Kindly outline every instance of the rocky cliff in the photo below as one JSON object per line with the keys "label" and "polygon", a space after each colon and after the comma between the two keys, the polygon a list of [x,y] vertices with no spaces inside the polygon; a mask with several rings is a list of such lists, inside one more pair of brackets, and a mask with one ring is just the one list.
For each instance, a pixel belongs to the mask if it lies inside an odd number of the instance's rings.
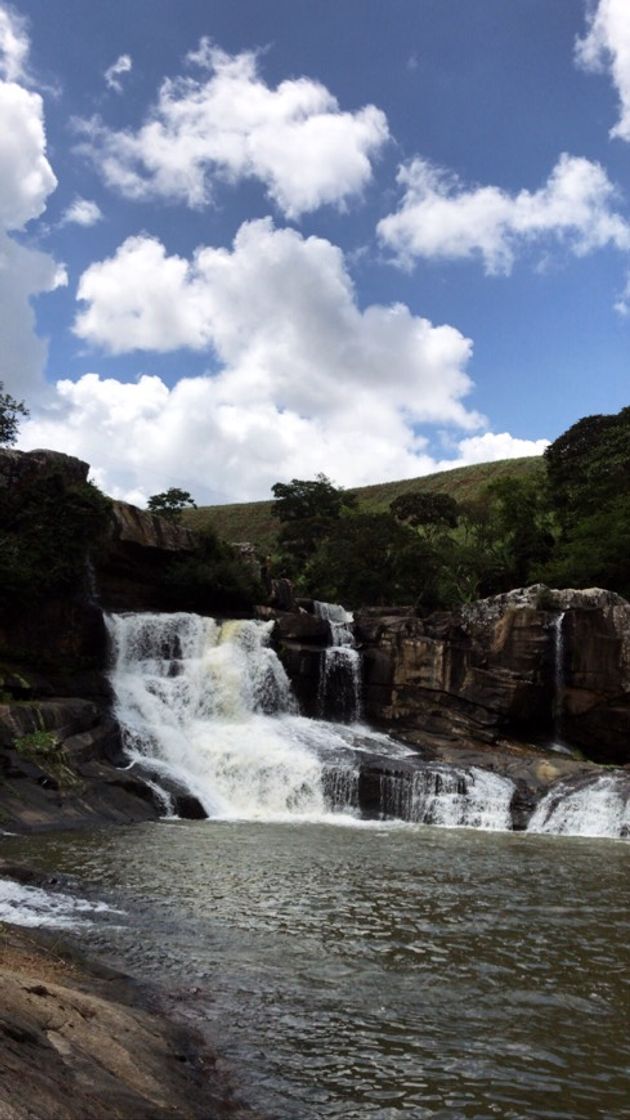
{"label": "rocky cliff", "polygon": [[467,605],[452,613],[436,614],[424,619],[372,611],[363,612],[357,619],[357,637],[364,650],[364,701],[367,718],[405,734],[429,734],[452,743],[495,743],[508,737],[539,742],[555,740],[579,747],[589,759],[622,765],[630,761],[630,604],[616,594],[599,589],[555,591],[537,585]]}
{"label": "rocky cliff", "polygon": [[[99,497],[103,514],[98,541],[80,541],[74,561],[77,577],[60,579],[40,595],[37,572],[48,578],[47,567],[62,563],[67,545],[62,530],[64,508],[87,493],[88,464],[72,457],[47,450],[24,452],[2,449],[0,455],[1,542],[12,566],[7,573],[17,583],[15,594],[0,586],[0,828],[32,829],[156,818],[160,811],[145,783],[115,768],[123,760],[117,727],[110,716],[110,691],[106,675],[109,653],[103,609],[141,610],[164,607],[161,577],[174,556],[185,555],[194,549],[195,534],[120,501],[108,504]],[[40,542],[42,546],[33,564],[24,540]],[[20,586],[22,571],[27,572],[29,582]]]}
{"label": "rocky cliff", "polygon": [[99,600],[104,609],[114,611],[167,609],[162,579],[165,569],[174,557],[193,553],[197,540],[195,532],[122,501],[113,501],[111,509],[111,522],[107,541],[94,560],[95,579]]}

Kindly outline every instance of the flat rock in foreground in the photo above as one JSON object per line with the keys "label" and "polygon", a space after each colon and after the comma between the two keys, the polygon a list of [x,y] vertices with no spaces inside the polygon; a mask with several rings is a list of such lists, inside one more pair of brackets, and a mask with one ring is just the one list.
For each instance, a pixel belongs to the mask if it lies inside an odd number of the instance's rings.
{"label": "flat rock in foreground", "polygon": [[253,1120],[253,1114],[234,1103],[228,1084],[217,1070],[214,1058],[197,1035],[172,1023],[146,1005],[146,1000],[127,978],[76,959],[43,936],[5,926],[0,931],[0,1120],[229,1120]]}

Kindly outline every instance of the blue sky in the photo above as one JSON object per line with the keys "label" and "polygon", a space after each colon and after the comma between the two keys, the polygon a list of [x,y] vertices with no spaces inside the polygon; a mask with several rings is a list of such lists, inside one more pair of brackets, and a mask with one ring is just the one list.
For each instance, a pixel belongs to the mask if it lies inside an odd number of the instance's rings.
{"label": "blue sky", "polygon": [[52,446],[84,457],[107,492],[137,501],[172,484],[186,487],[202,502],[266,497],[273,481],[324,471],[344,486],[420,474],[451,465],[537,452],[585,413],[615,411],[628,403],[630,308],[630,8],[625,0],[336,0],[205,0],[115,0],[99,5],[77,0],[27,0],[12,7],[0,4],[0,381],[32,407],[19,446]]}

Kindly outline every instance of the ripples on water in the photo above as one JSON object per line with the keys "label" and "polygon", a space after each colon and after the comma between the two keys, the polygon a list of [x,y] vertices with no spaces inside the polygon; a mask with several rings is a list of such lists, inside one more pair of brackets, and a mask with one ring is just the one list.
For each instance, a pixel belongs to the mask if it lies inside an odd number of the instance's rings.
{"label": "ripples on water", "polygon": [[357,827],[181,822],[105,832],[2,840],[2,851],[38,864],[81,876],[127,911],[81,934],[88,944],[141,975],[166,983],[178,1011],[203,1027],[234,1068],[248,1100],[279,1120],[550,1120],[621,1120],[630,1117],[628,1074],[630,1043],[628,1035],[627,850],[622,844],[389,826]]}

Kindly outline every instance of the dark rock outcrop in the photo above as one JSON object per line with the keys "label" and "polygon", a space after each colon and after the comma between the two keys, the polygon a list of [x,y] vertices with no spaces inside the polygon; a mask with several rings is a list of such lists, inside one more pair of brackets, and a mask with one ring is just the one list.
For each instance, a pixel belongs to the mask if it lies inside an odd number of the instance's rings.
{"label": "dark rock outcrop", "polygon": [[89,465],[75,457],[56,451],[41,449],[25,452],[4,448],[0,448],[0,488],[6,488],[15,491],[35,483],[42,474],[53,470],[63,478],[68,485],[79,485],[87,480],[89,472]]}
{"label": "dark rock outcrop", "polygon": [[192,553],[197,543],[196,534],[183,526],[120,501],[114,501],[112,505],[111,531],[104,548],[94,559],[95,577],[99,601],[104,609],[110,611],[138,611],[172,609],[172,604],[165,594],[163,579],[166,570],[175,558]]}
{"label": "dark rock outcrop", "polygon": [[[61,945],[57,935],[5,927],[0,946],[0,1116],[5,1120],[171,1120],[254,1119],[249,1109],[238,1104],[230,1081],[201,1036],[163,1014],[159,992],[142,988],[138,982],[105,966],[87,960],[68,945]],[[0,866],[0,876],[19,870]]]}
{"label": "dark rock outcrop", "polygon": [[162,813],[158,800],[142,779],[115,767],[126,762],[123,755],[118,725],[97,703],[77,698],[57,699],[0,704],[0,819],[3,828],[20,832],[155,819]]}
{"label": "dark rock outcrop", "polygon": [[[630,761],[630,605],[618,595],[598,589],[554,591],[538,586],[479,601],[451,614],[436,614],[427,618],[370,611],[358,617],[357,634],[364,650],[364,704],[367,718],[400,734],[423,733],[456,743],[495,743],[506,737],[535,740],[559,736],[596,761],[623,764]],[[557,628],[562,615],[561,636]]]}

